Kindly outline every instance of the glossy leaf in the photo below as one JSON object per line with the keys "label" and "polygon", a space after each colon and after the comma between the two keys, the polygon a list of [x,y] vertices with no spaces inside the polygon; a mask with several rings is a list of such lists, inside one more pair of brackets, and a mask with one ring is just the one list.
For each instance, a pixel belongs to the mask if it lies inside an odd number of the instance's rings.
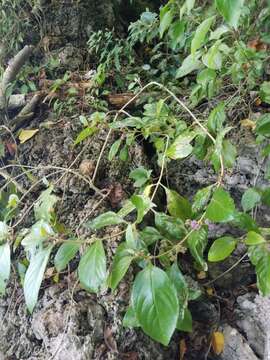
{"label": "glossy leaf", "polygon": [[203,225],[200,229],[196,230],[193,231],[188,238],[187,241],[188,246],[189,250],[196,262],[199,266],[201,268],[205,271],[207,271],[208,267],[206,262],[205,262],[203,254],[208,243],[208,234],[207,227]]}
{"label": "glossy leaf", "polygon": [[266,242],[266,240],[258,233],[254,231],[249,231],[246,238],[245,243],[248,245],[258,245]]}
{"label": "glossy leaf", "polygon": [[180,310],[179,316],[176,327],[179,331],[190,332],[192,332],[192,316],[188,308],[185,308]]}
{"label": "glossy leaf", "polygon": [[79,133],[74,142],[74,146],[80,144],[82,141],[91,136],[98,130],[96,127],[86,127]]}
{"label": "glossy leaf", "polygon": [[89,229],[97,230],[107,226],[114,225],[116,225],[124,222],[123,218],[111,211],[109,211],[98,216],[98,217],[91,221],[86,223],[86,227],[91,228]]}
{"label": "glossy leaf", "polygon": [[132,305],[140,325],[146,334],[155,340],[165,345],[168,345],[177,323],[179,311],[179,306],[177,294],[175,289],[169,278],[165,272],[159,268],[150,265],[137,274],[133,285],[131,297],[132,299]]}
{"label": "glossy leaf", "polygon": [[191,206],[188,200],[177,193],[176,191],[166,188],[167,203],[167,207],[170,214],[171,215],[184,221],[191,218],[192,217],[192,213]]}
{"label": "glossy leaf", "polygon": [[58,250],[55,256],[54,261],[55,266],[57,271],[60,272],[65,269],[69,262],[74,258],[80,247],[79,243],[75,241],[67,241],[61,245]]}
{"label": "glossy leaf", "polygon": [[134,195],[131,197],[131,201],[136,208],[137,212],[137,221],[135,222],[140,223],[143,219],[143,218],[147,213],[150,209],[154,207],[154,205],[150,199],[149,197],[142,195]]}
{"label": "glossy leaf", "polygon": [[135,180],[134,186],[136,187],[140,187],[144,185],[149,179],[151,176],[151,170],[146,170],[144,167],[140,167],[130,172],[129,177],[134,180]]}
{"label": "glossy leaf", "polygon": [[5,294],[6,287],[10,274],[11,262],[11,258],[10,245],[7,243],[0,245],[0,294],[3,295]]}
{"label": "glossy leaf", "polygon": [[216,134],[221,130],[226,119],[225,108],[225,104],[222,102],[214,108],[211,112],[208,118],[207,125],[208,128],[211,133]]}
{"label": "glossy leaf", "polygon": [[204,20],[197,28],[194,36],[191,43],[191,52],[192,56],[194,56],[196,52],[203,44],[205,40],[205,38],[215,18],[214,16]]}
{"label": "glossy leaf", "polygon": [[230,236],[226,236],[215,240],[210,249],[208,253],[208,260],[211,262],[221,261],[228,257],[233,251],[235,248],[236,244],[236,240]]}
{"label": "glossy leaf", "polygon": [[258,288],[263,295],[266,296],[270,294],[270,253],[267,244],[260,244],[262,245],[251,246],[249,247],[249,251],[248,251],[250,259],[256,270]]}
{"label": "glossy leaf", "polygon": [[117,140],[111,145],[111,146],[108,157],[109,161],[111,161],[116,155],[120,147],[122,141],[121,138]]}
{"label": "glossy leaf", "polygon": [[206,218],[214,222],[227,222],[233,220],[234,216],[235,209],[235,205],[233,200],[229,194],[224,190],[222,188],[218,188],[214,193],[209,205],[208,206],[206,210]]}
{"label": "glossy leaf", "polygon": [[171,267],[167,270],[167,274],[175,287],[179,298],[179,303],[180,307],[186,307],[189,294],[188,286],[185,279],[176,262],[171,265]]}
{"label": "glossy leaf", "polygon": [[79,279],[84,288],[91,292],[98,292],[100,288],[104,283],[106,279],[107,274],[106,273],[106,258],[104,248],[101,240],[96,240],[93,245],[89,246],[81,258],[79,265],[78,270]]}
{"label": "glossy leaf", "polygon": [[172,145],[168,148],[167,152],[167,156],[172,159],[176,160],[177,159],[182,159],[186,157],[192,153],[193,147],[190,143],[194,139],[197,134],[196,132],[191,132],[189,133],[185,133],[178,136],[174,141]]}
{"label": "glossy leaf", "polygon": [[128,247],[126,243],[123,243],[118,246],[113,261],[112,268],[108,283],[110,287],[114,290],[125,275],[131,263],[134,258],[134,254]]}
{"label": "glossy leaf", "polygon": [[201,212],[208,203],[211,197],[213,186],[211,185],[199,190],[198,190],[194,197],[192,205],[192,210],[195,212]]}
{"label": "glossy leaf", "polygon": [[172,217],[160,212],[156,212],[155,215],[155,224],[160,233],[166,238],[174,242],[180,240],[184,237],[186,233],[186,229],[185,228],[184,223],[181,219]]}
{"label": "glossy leaf", "polygon": [[52,249],[52,245],[46,249],[40,251],[31,258],[30,263],[25,275],[24,284],[24,294],[26,303],[28,310],[32,313],[38,299],[38,295],[44,274],[49,258]]}
{"label": "glossy leaf", "polygon": [[126,231],[125,235],[127,247],[131,249],[139,249],[140,245],[140,243],[139,234],[134,225],[130,224],[129,224],[126,229]]}
{"label": "glossy leaf", "polygon": [[140,237],[146,246],[149,246],[158,241],[162,239],[163,237],[157,229],[153,227],[147,226],[149,227],[145,227],[140,233]]}

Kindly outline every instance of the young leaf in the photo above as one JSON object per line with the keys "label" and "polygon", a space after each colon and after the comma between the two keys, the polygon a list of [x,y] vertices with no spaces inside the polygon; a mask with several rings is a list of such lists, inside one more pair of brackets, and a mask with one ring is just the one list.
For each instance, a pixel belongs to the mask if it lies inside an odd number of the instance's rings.
{"label": "young leaf", "polygon": [[176,328],[181,331],[188,332],[192,332],[192,317],[190,311],[186,308],[182,309],[180,309],[179,317],[177,323]]}
{"label": "young leaf", "polygon": [[190,235],[187,240],[188,247],[190,251],[190,252],[198,265],[205,271],[207,271],[207,264],[203,258],[203,254],[208,242],[208,234],[207,227],[203,225],[200,229],[193,231]]}
{"label": "young leaf", "polygon": [[194,56],[196,52],[203,44],[205,40],[206,35],[208,32],[212,24],[215,17],[214,16],[204,20],[197,28],[194,36],[191,43],[191,55]]}
{"label": "young leaf", "polygon": [[100,287],[103,285],[106,278],[106,258],[102,242],[101,240],[96,240],[94,244],[89,247],[88,248],[83,255],[80,261],[78,269],[78,273],[81,284],[90,292],[98,292]]}
{"label": "young leaf", "polygon": [[214,193],[209,205],[208,206],[206,210],[206,218],[214,222],[227,222],[233,220],[234,216],[235,209],[235,205],[233,200],[229,194],[224,190],[222,188],[218,188]]}
{"label": "young leaf", "polygon": [[118,151],[122,141],[121,138],[117,140],[112,144],[112,145],[110,149],[108,157],[109,161],[111,161],[116,155]]}
{"label": "young leaf", "polygon": [[192,217],[192,213],[191,206],[188,200],[177,193],[176,191],[172,190],[166,188],[167,203],[167,207],[169,211],[170,215],[174,216],[174,217],[182,219],[184,221],[191,218]]}
{"label": "young leaf", "polygon": [[78,145],[80,143],[87,138],[93,135],[98,129],[95,127],[87,127],[81,131],[76,138],[74,142],[74,146]]}
{"label": "young leaf", "polygon": [[98,230],[104,227],[112,225],[116,225],[124,222],[123,218],[111,211],[110,211],[100,215],[96,218],[93,220],[86,223],[86,227],[87,227],[94,230]]}
{"label": "young leaf", "polygon": [[53,213],[55,203],[58,201],[58,197],[52,194],[53,188],[51,185],[49,188],[42,192],[34,206],[34,208],[35,216],[36,220],[41,220],[41,219],[46,221],[49,223],[51,219],[51,217]]}
{"label": "young leaf", "polygon": [[241,204],[243,208],[244,212],[246,212],[250,210],[256,206],[261,200],[261,196],[257,191],[255,188],[249,188],[249,189],[245,191],[243,195],[241,200]]}
{"label": "young leaf", "polygon": [[133,203],[137,210],[137,221],[135,222],[140,223],[143,219],[143,218],[148,211],[152,208],[154,207],[154,205],[150,199],[150,198],[147,197],[143,195],[133,195],[131,198],[131,202]]}
{"label": "young leaf", "polygon": [[250,246],[249,249],[249,256],[252,263],[255,267],[256,271],[258,288],[263,295],[264,296],[266,296],[270,294],[270,253],[268,248],[267,243],[255,246]]}
{"label": "young leaf", "polygon": [[246,238],[245,243],[248,245],[256,245],[261,244],[266,242],[266,241],[261,235],[254,231],[249,231]]}
{"label": "young leaf", "polygon": [[176,75],[176,79],[182,78],[183,77],[196,70],[200,69],[202,65],[201,61],[199,60],[201,56],[201,53],[197,52],[194,56],[190,55],[183,60],[181,67],[177,70]]}
{"label": "young leaf", "polygon": [[10,269],[11,265],[10,256],[11,258],[10,250],[10,246],[8,243],[4,243],[6,244],[0,245],[0,294],[3,295],[5,294],[6,286],[8,280],[10,275]]}
{"label": "young leaf", "polygon": [[172,241],[176,242],[177,240],[181,240],[185,235],[186,234],[186,230],[184,224],[184,223],[181,219],[172,217],[160,212],[156,212],[155,215],[155,224],[160,233],[166,238],[167,238]]}
{"label": "young leaf", "polygon": [[69,262],[74,258],[80,247],[79,243],[75,241],[67,241],[61,245],[58,250],[55,256],[54,261],[54,262],[57,272],[60,272],[65,269]]}
{"label": "young leaf", "polygon": [[232,253],[235,248],[236,244],[236,240],[234,238],[227,236],[223,237],[215,240],[210,249],[208,253],[208,260],[212,262],[222,261],[226,258]]}
{"label": "young leaf", "polygon": [[168,276],[164,271],[156,267],[150,265],[137,274],[133,285],[131,297],[134,310],[140,325],[146,334],[155,340],[167,346],[176,327],[179,311],[179,305],[176,291]]}
{"label": "young leaf", "polygon": [[25,275],[24,284],[24,294],[27,307],[30,313],[32,313],[35,306],[36,305],[41,284],[44,274],[49,258],[53,246],[52,246],[40,251],[31,258],[30,263]]}
{"label": "young leaf", "polygon": [[147,170],[143,167],[140,167],[130,172],[129,177],[134,180],[135,180],[134,187],[140,187],[144,185],[149,179],[151,175],[152,170]]}
{"label": "young leaf", "polygon": [[243,3],[244,5],[244,0],[215,0],[216,5],[217,9],[219,12],[223,17],[228,24],[233,27],[236,28],[238,27],[238,22],[242,11]]}
{"label": "young leaf", "polygon": [[125,275],[131,263],[134,258],[134,256],[132,252],[128,247],[126,243],[123,243],[119,245],[117,249],[113,260],[112,269],[108,282],[111,289],[115,290],[119,283]]}
{"label": "young leaf", "polygon": [[211,185],[199,190],[197,190],[199,191],[195,194],[192,206],[192,210],[196,213],[201,212],[208,203],[212,194],[212,192],[213,186]]}
{"label": "young leaf", "polygon": [[126,327],[131,328],[140,327],[140,325],[136,317],[136,315],[134,309],[130,306],[127,310],[125,315],[123,319],[123,326]]}
{"label": "young leaf", "polygon": [[162,38],[165,32],[169,27],[173,19],[173,13],[169,8],[168,6],[165,6],[161,9],[160,14],[160,27],[159,25],[160,38]]}

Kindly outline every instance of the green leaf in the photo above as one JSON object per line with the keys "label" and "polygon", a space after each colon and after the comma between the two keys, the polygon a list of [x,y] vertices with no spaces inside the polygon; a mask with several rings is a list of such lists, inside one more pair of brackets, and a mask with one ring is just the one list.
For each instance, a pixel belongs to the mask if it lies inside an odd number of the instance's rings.
{"label": "green leaf", "polygon": [[74,146],[78,145],[80,143],[87,138],[93,135],[98,129],[95,127],[88,127],[84,129],[79,133],[74,142]]}
{"label": "green leaf", "polygon": [[5,294],[6,287],[10,274],[11,260],[10,262],[11,255],[10,250],[10,246],[8,243],[4,243],[6,244],[0,245],[0,294],[3,295]]}
{"label": "green leaf", "polygon": [[166,188],[167,203],[167,207],[170,214],[171,215],[184,221],[191,218],[192,217],[192,213],[191,206],[188,200],[177,193],[176,191]]}
{"label": "green leaf", "polygon": [[233,238],[229,236],[225,236],[215,240],[211,246],[209,251],[208,254],[208,260],[211,262],[215,262],[223,260],[226,258],[232,253],[235,248],[236,244],[236,240]]}
{"label": "green leaf", "polygon": [[34,206],[34,208],[35,216],[36,220],[41,220],[41,219],[46,221],[49,223],[51,220],[52,215],[54,210],[54,206],[57,201],[59,200],[58,197],[52,194],[53,188],[53,186],[50,186],[49,188],[42,192]]}
{"label": "green leaf", "polygon": [[162,38],[165,32],[169,27],[172,22],[173,18],[173,13],[169,8],[168,6],[165,6],[161,9],[160,14],[160,24],[159,28],[160,38]]}
{"label": "green leaf", "polygon": [[256,223],[249,214],[241,212],[236,211],[234,215],[233,224],[243,230],[250,231],[258,231],[258,227]]}
{"label": "green leaf", "polygon": [[106,279],[106,258],[102,242],[101,240],[96,240],[93,245],[89,246],[81,258],[79,265],[78,270],[79,279],[84,288],[91,292],[98,292],[100,288],[104,283]]}
{"label": "green leaf", "polygon": [[145,227],[140,233],[140,238],[141,238],[143,242],[147,247],[158,241],[162,239],[163,237],[159,232],[158,230],[153,227]]}
{"label": "green leaf", "polygon": [[226,105],[222,102],[214,108],[211,112],[208,118],[207,125],[207,127],[212,134],[216,134],[221,130],[226,119],[225,110],[224,112],[225,106]]}
{"label": "green leaf", "polygon": [[134,180],[135,180],[134,186],[136,187],[140,187],[142,186],[150,179],[152,170],[147,170],[143,167],[140,167],[130,172],[129,177]]}
{"label": "green leaf", "polygon": [[261,293],[265,296],[269,295],[270,293],[270,253],[268,248],[268,244],[266,243],[267,244],[263,244],[255,246],[250,246],[248,251],[251,262],[255,267],[257,277],[257,281],[258,287]]}
{"label": "green leaf", "polygon": [[235,28],[237,28],[239,19],[242,12],[242,8],[244,3],[244,0],[215,0],[216,5],[217,9],[222,16],[229,25]]}
{"label": "green leaf", "polygon": [[168,275],[172,283],[176,289],[179,299],[179,303],[180,307],[186,307],[189,294],[188,286],[185,279],[176,262],[171,265],[171,266],[167,271],[167,275]]}
{"label": "green leaf", "polygon": [[256,245],[261,244],[266,242],[266,241],[261,235],[254,231],[249,231],[246,238],[245,243],[247,245]]}
{"label": "green leaf", "polygon": [[179,305],[176,291],[167,274],[162,270],[154,266],[150,265],[137,274],[133,285],[131,297],[134,310],[140,325],[145,333],[155,340],[167,346],[176,327],[179,311]]}
{"label": "green leaf", "polygon": [[125,315],[123,319],[123,326],[126,327],[131,328],[140,327],[140,325],[136,317],[136,315],[134,309],[130,306],[127,310]]}
{"label": "green leaf", "polygon": [[116,225],[125,222],[122,217],[111,211],[110,211],[100,215],[96,218],[93,220],[86,223],[86,227],[87,227],[93,230],[98,230],[104,227],[112,225]]}
{"label": "green leaf", "polygon": [[192,317],[190,311],[186,308],[180,310],[179,316],[176,327],[179,331],[190,332],[192,332]]}
{"label": "green leaf", "polygon": [[134,258],[134,253],[128,247],[126,243],[123,243],[118,246],[113,261],[112,268],[108,283],[111,289],[115,290],[119,283],[125,275],[131,263]]}
{"label": "green leaf", "polygon": [[232,221],[234,217],[235,207],[234,201],[233,200],[227,192],[221,188],[218,188],[214,193],[209,205],[208,206],[206,210],[206,218],[214,222],[225,222]]}
{"label": "green leaf", "polygon": [[113,161],[112,160],[116,155],[120,147],[122,141],[121,137],[120,139],[116,140],[112,145],[110,149],[108,157],[109,161]]}
{"label": "green leaf", "polygon": [[168,149],[166,154],[169,158],[174,159],[182,159],[186,157],[192,153],[193,147],[190,143],[197,135],[197,132],[194,131],[189,133],[184,133],[180,135],[175,139],[173,143]]}
{"label": "green leaf", "polygon": [[126,239],[126,243],[128,247],[128,248],[133,249],[139,249],[140,247],[140,242],[139,235],[136,229],[135,225],[129,224],[126,229],[125,237]]}
{"label": "green leaf", "polygon": [[207,264],[204,259],[203,256],[204,251],[208,243],[208,233],[207,226],[202,226],[201,228],[192,232],[189,236],[187,240],[188,247],[192,255],[196,262],[199,266],[201,268],[205,271],[208,269]]}
{"label": "green leaf", "polygon": [[143,218],[148,211],[152,208],[154,207],[154,205],[151,200],[147,196],[143,195],[134,195],[131,197],[131,201],[136,208],[137,210],[137,218],[136,222],[139,223],[143,220]]}
{"label": "green leaf", "polygon": [[219,39],[208,51],[207,53],[203,55],[202,60],[205,66],[206,66],[210,69],[215,70],[221,70],[222,66],[222,62],[223,58],[222,52],[220,50],[220,46],[221,44]]}
{"label": "green leaf", "polygon": [[31,258],[30,263],[25,275],[24,284],[24,294],[27,307],[30,313],[32,313],[38,299],[38,295],[44,274],[49,258],[53,246],[52,246],[40,251]]}
{"label": "green leaf", "polygon": [[155,215],[155,224],[160,233],[166,238],[174,242],[180,240],[184,237],[186,233],[186,229],[185,228],[184,223],[181,219],[172,217],[160,212],[156,212]]}
{"label": "green leaf", "polygon": [[176,75],[176,79],[182,78],[183,77],[196,70],[200,69],[202,65],[201,61],[198,59],[201,57],[201,53],[199,52],[197,52],[194,56],[190,55],[183,60],[181,67],[177,70]]}
{"label": "green leaf", "polygon": [[215,18],[215,16],[214,16],[204,20],[197,28],[194,36],[191,43],[191,55],[194,56],[196,52],[203,44],[205,40],[205,38]]}
{"label": "green leaf", "polygon": [[[265,81],[261,84],[260,89],[260,97],[263,102],[270,104],[270,83],[269,81]],[[262,115],[265,116],[269,117],[269,114]]]}
{"label": "green leaf", "polygon": [[212,194],[212,192],[213,186],[211,185],[199,190],[198,190],[194,197],[192,206],[192,210],[196,213],[201,212],[208,203]]}
{"label": "green leaf", "polygon": [[2,244],[2,243],[7,241],[9,234],[9,227],[5,222],[1,221],[0,222],[0,244]]}
{"label": "green leaf", "polygon": [[261,195],[257,191],[255,188],[249,188],[249,189],[245,191],[242,197],[241,202],[242,207],[245,213],[246,212],[250,210],[256,206],[261,200]]}
{"label": "green leaf", "polygon": [[177,20],[170,26],[169,35],[171,39],[170,46],[174,51],[180,43],[184,37],[185,27],[185,22],[181,20]]}
{"label": "green leaf", "polygon": [[[255,130],[257,134],[265,136],[269,136],[270,134],[270,114],[263,114],[257,121],[256,128]],[[270,104],[270,99],[269,102]]]}
{"label": "green leaf", "polygon": [[211,32],[210,37],[209,41],[210,40],[219,40],[222,35],[226,33],[230,30],[226,25],[223,24],[219,26],[215,31]]}
{"label": "green leaf", "polygon": [[21,243],[24,247],[26,251],[31,251],[31,250],[35,252],[37,247],[42,245],[42,243],[49,239],[49,238],[54,236],[55,234],[51,226],[44,220],[39,220],[32,226],[29,234],[25,236],[21,242]]}
{"label": "green leaf", "polygon": [[237,151],[235,146],[228,140],[224,140],[222,144],[222,153],[224,164],[227,168],[233,168],[237,154]]}
{"label": "green leaf", "polygon": [[55,256],[54,261],[54,262],[57,272],[60,272],[65,269],[69,262],[74,258],[80,247],[79,243],[75,241],[67,241],[61,245],[58,250]]}

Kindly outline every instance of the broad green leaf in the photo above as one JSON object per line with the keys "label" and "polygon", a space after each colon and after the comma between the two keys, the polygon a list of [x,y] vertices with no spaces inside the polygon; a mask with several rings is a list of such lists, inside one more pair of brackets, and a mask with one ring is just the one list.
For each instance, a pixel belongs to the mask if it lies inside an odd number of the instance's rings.
{"label": "broad green leaf", "polygon": [[182,309],[180,309],[179,317],[177,323],[176,328],[180,331],[188,332],[192,332],[192,317],[190,311],[186,308]]}
{"label": "broad green leaf", "polygon": [[179,303],[180,307],[186,307],[189,294],[188,286],[185,279],[178,266],[176,262],[171,265],[171,267],[167,270],[167,274],[175,288],[176,288],[179,299]]}
{"label": "broad green leaf", "polygon": [[42,219],[48,222],[49,223],[51,219],[54,210],[54,206],[57,201],[59,200],[58,197],[52,194],[53,188],[51,185],[49,188],[42,192],[34,206],[35,217],[37,221]]}
{"label": "broad green leaf", "polygon": [[174,16],[173,13],[168,6],[165,6],[161,9],[160,14],[160,24],[159,28],[160,38],[162,38],[166,30],[168,29],[172,22]]}
{"label": "broad green leaf", "polygon": [[222,154],[225,167],[230,168],[232,168],[234,165],[237,154],[237,152],[236,148],[230,141],[225,139],[222,144]]}
{"label": "broad green leaf", "polygon": [[27,307],[30,313],[32,313],[38,299],[38,295],[44,274],[50,255],[53,246],[52,246],[40,251],[31,258],[30,263],[25,275],[24,284],[24,294]]}
{"label": "broad green leaf", "polygon": [[[260,89],[260,97],[263,102],[270,104],[270,81],[265,81],[261,84]],[[263,116],[270,116],[267,114]]]}
{"label": "broad green leaf", "polygon": [[207,53],[203,55],[202,60],[205,66],[206,66],[210,69],[215,70],[221,70],[222,66],[223,55],[222,54],[220,50],[220,41],[218,40],[208,51]]}
{"label": "broad green leaf", "polygon": [[108,283],[110,287],[114,290],[115,290],[119,283],[125,275],[131,263],[134,258],[134,253],[128,247],[126,243],[123,243],[118,246],[113,261],[112,268]]}
{"label": "broad green leaf", "polygon": [[162,239],[163,237],[159,232],[158,230],[153,227],[145,227],[140,233],[140,238],[141,238],[143,242],[147,247],[158,241]]}
{"label": "broad green leaf", "polygon": [[207,226],[203,226],[199,229],[193,231],[189,236],[187,240],[188,247],[192,255],[196,262],[199,266],[201,268],[206,272],[208,268],[203,256],[204,251],[208,243],[208,235]]}
{"label": "broad green leaf", "polygon": [[210,199],[212,194],[213,186],[211,185],[199,190],[198,190],[194,197],[192,205],[192,210],[196,213],[201,212],[208,203]]}
{"label": "broad green leaf", "polygon": [[183,39],[185,32],[185,22],[182,20],[177,20],[171,25],[169,31],[169,35],[171,39],[170,44],[170,46],[174,51]]}
{"label": "broad green leaf", "polygon": [[155,224],[160,233],[166,238],[174,242],[178,242],[177,241],[182,239],[186,234],[186,230],[184,224],[184,223],[181,219],[172,217],[160,212],[156,212],[155,215]]}
{"label": "broad green leaf", "polygon": [[240,212],[236,211],[234,215],[233,224],[243,230],[250,231],[259,231],[258,226],[251,216],[249,214],[242,212]]}
{"label": "broad green leaf", "polygon": [[8,239],[9,231],[9,227],[5,222],[1,221],[0,222],[0,244],[4,242]]}
{"label": "broad green leaf", "polygon": [[135,226],[136,225],[129,224],[126,229],[126,235],[125,233],[126,243],[128,247],[128,248],[135,249],[139,249],[140,247],[140,243],[139,234]]}
{"label": "broad green leaf", "polygon": [[205,40],[205,38],[215,18],[215,16],[214,16],[204,20],[197,28],[194,36],[191,43],[191,55],[194,56],[196,52],[203,44]]}
{"label": "broad green leaf", "polygon": [[201,61],[199,60],[201,56],[201,54],[202,53],[198,52],[193,56],[194,55],[190,55],[183,60],[181,67],[177,70],[176,74],[176,78],[178,79],[183,77],[196,70],[200,69],[202,65]]}
{"label": "broad green leaf", "polygon": [[[264,114],[266,115],[262,115],[257,121],[256,125],[256,129],[255,130],[257,134],[265,136],[270,136],[270,114]],[[269,102],[270,104],[270,99]]]}
{"label": "broad green leaf", "polygon": [[216,134],[221,130],[226,119],[225,110],[224,112],[225,106],[226,105],[222,102],[212,110],[208,118],[207,125],[208,128],[211,133]]}
{"label": "broad green leaf", "polygon": [[235,249],[236,243],[236,239],[233,238],[229,236],[226,236],[215,240],[211,246],[209,251],[208,254],[208,259],[210,262],[214,262],[221,261],[228,257],[233,251]]}
{"label": "broad green leaf", "polygon": [[78,145],[80,143],[87,138],[93,135],[98,129],[95,127],[88,127],[84,129],[79,133],[74,142],[74,146]]}
{"label": "broad green leaf", "polygon": [[197,136],[197,132],[194,131],[189,133],[184,133],[180,135],[175,139],[173,143],[168,149],[166,155],[170,158],[175,160],[178,159],[182,159],[186,157],[192,153],[193,147],[190,143]]}
{"label": "broad green leaf", "polygon": [[215,0],[216,5],[217,9],[222,16],[229,25],[235,28],[237,28],[239,19],[242,12],[242,8],[244,3],[244,0]]}
{"label": "broad green leaf", "polygon": [[251,262],[255,267],[257,277],[257,281],[258,287],[263,296],[266,296],[270,294],[270,254],[267,242],[266,244],[262,244],[254,246],[250,246],[248,251]]}
{"label": "broad green leaf", "polygon": [[171,215],[184,221],[191,218],[192,217],[192,213],[191,206],[188,200],[177,193],[176,191],[166,188],[167,203],[167,207],[170,214]]}
{"label": "broad green leaf", "polygon": [[224,190],[222,188],[218,188],[214,193],[209,205],[208,206],[206,210],[206,218],[214,222],[225,222],[232,221],[234,217],[235,207],[234,201],[233,200],[229,194]]}
{"label": "broad green leaf", "polygon": [[242,207],[244,211],[245,212],[246,212],[254,208],[261,200],[261,196],[259,192],[254,188],[249,188],[249,189],[245,191],[242,197],[241,202]]}
{"label": "broad green leaf", "polygon": [[139,223],[143,220],[143,218],[149,210],[155,206],[152,202],[149,197],[142,195],[134,195],[131,197],[131,201],[136,208],[137,210],[137,218],[136,222]]}
{"label": "broad green leaf", "polygon": [[161,269],[151,265],[150,265],[137,274],[133,285],[131,297],[134,310],[140,325],[146,334],[155,340],[165,345],[168,345],[177,323],[179,311],[179,306],[177,293],[167,274]]}
{"label": "broad green leaf", "polygon": [[220,25],[217,29],[212,32],[211,32],[210,36],[210,40],[219,40],[221,36],[231,30],[227,26],[223,24],[224,25]]}
{"label": "broad green leaf", "polygon": [[116,155],[120,147],[122,141],[121,138],[117,140],[111,145],[111,146],[108,157],[109,161],[111,161]]}
{"label": "broad green leaf", "polygon": [[96,218],[93,220],[86,223],[86,227],[91,228],[89,229],[97,230],[107,226],[120,224],[121,223],[125,222],[122,217],[121,217],[117,214],[111,211],[110,211],[100,215]]}
{"label": "broad green leaf", "polygon": [[264,204],[270,207],[270,188],[267,188],[263,190],[261,195],[262,197],[262,199],[261,199],[263,203]]}
{"label": "broad green leaf", "polygon": [[89,246],[81,258],[78,268],[79,279],[81,283],[85,289],[91,292],[98,292],[100,288],[104,283],[107,277],[106,270],[106,257],[102,242],[101,240],[96,240],[93,245]]}
{"label": "broad green leaf", "polygon": [[54,262],[57,272],[60,272],[65,269],[69,262],[74,258],[80,247],[79,243],[75,241],[67,241],[61,245],[58,250],[55,256],[54,261]]}
{"label": "broad green leaf", "polygon": [[266,241],[261,235],[254,231],[249,231],[247,235],[247,237],[245,241],[246,245],[256,245],[261,244],[266,242]]}
{"label": "broad green leaf", "polygon": [[142,186],[150,179],[152,170],[147,170],[143,167],[140,167],[130,172],[129,177],[134,180],[135,180],[134,186],[136,187],[140,187]]}
{"label": "broad green leaf", "polygon": [[10,262],[11,255],[10,250],[10,246],[8,243],[4,243],[6,244],[0,245],[0,294],[3,295],[5,294],[6,287],[10,274],[11,260]]}
{"label": "broad green leaf", "polygon": [[127,310],[125,315],[123,319],[123,326],[126,327],[131,328],[140,327],[140,325],[136,317],[136,315],[134,309],[130,306]]}

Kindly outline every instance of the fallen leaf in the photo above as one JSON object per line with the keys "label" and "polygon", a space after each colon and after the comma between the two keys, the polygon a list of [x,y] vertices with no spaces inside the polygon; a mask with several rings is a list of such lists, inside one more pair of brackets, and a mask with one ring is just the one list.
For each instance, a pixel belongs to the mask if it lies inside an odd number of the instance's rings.
{"label": "fallen leaf", "polygon": [[248,119],[244,119],[240,121],[241,126],[248,129],[253,130],[255,129],[256,125],[256,124],[253,120],[246,118]]}
{"label": "fallen leaf", "polygon": [[218,355],[222,353],[224,349],[224,335],[220,332],[214,332],[212,335],[211,345],[212,345],[213,350],[216,355]]}
{"label": "fallen leaf", "polygon": [[213,296],[214,295],[214,291],[213,288],[209,287],[206,289],[206,291],[209,296]]}
{"label": "fallen leaf", "polygon": [[31,130],[22,130],[19,135],[19,139],[21,144],[25,143],[27,141],[33,137],[39,130],[40,129],[35,129]]}
{"label": "fallen leaf", "polygon": [[179,360],[183,360],[185,355],[187,351],[187,347],[186,344],[185,339],[181,339],[179,345],[179,349],[180,355]]}
{"label": "fallen leaf", "polygon": [[256,51],[263,51],[267,50],[267,44],[262,42],[259,38],[255,38],[257,39],[254,39],[248,42],[248,47]]}
{"label": "fallen leaf", "polygon": [[197,278],[200,280],[202,280],[206,278],[206,276],[207,276],[205,271],[199,271],[201,272],[197,273]]}
{"label": "fallen leaf", "polygon": [[17,148],[17,145],[15,143],[11,142],[6,142],[5,144],[8,151],[11,156],[14,156],[16,152]]}
{"label": "fallen leaf", "polygon": [[255,101],[255,105],[258,106],[260,106],[262,102],[260,98],[257,98]]}

